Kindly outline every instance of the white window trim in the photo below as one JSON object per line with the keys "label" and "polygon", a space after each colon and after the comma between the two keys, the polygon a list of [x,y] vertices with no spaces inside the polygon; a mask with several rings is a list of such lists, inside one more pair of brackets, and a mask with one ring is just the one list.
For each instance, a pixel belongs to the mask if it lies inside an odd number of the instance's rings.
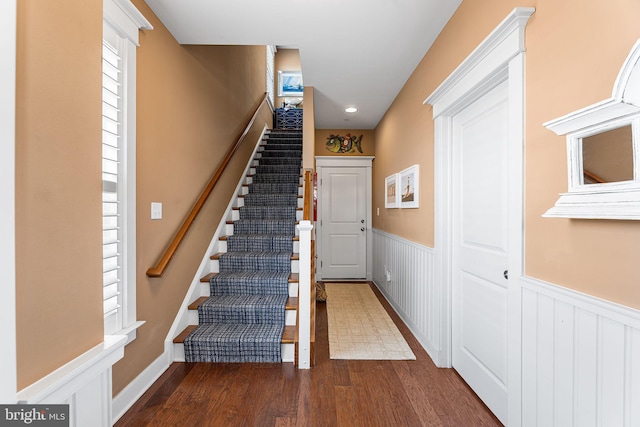
{"label": "white window trim", "polygon": [[16,28],[17,0],[0,2],[0,53],[3,59],[0,69],[0,153],[0,182],[0,198],[3,208],[0,213],[0,278],[2,285],[0,293],[0,339],[4,348],[0,355],[0,364],[3,368],[3,378],[0,382],[0,402],[16,403],[17,375],[16,336],[16,268],[15,245],[15,122],[16,112],[15,108],[16,96]]}
{"label": "white window trim", "polygon": [[115,334],[128,335],[127,344],[136,338],[136,331],[145,321],[137,321],[136,308],[136,78],[136,48],[139,44],[138,35],[140,29],[152,30],[152,26],[129,0],[104,0],[103,7],[104,27],[110,26],[122,39],[121,46],[118,46],[120,55],[123,61],[123,98],[127,100],[122,107],[122,133],[126,141],[121,152],[123,167],[123,178],[126,183],[123,196],[124,203],[122,208],[125,221],[123,225],[123,244],[126,248],[124,252],[122,271],[122,278],[124,282],[122,300],[122,329]]}
{"label": "white window trim", "polygon": [[[568,192],[561,194],[555,205],[542,216],[546,217],[639,220],[640,215],[640,39],[632,48],[621,69],[614,85],[612,97],[543,124],[558,135],[566,135],[568,170]],[[582,178],[582,157],[581,142],[583,138],[617,128],[626,125],[632,125],[634,169],[633,181],[584,185]]]}
{"label": "white window trim", "polygon": [[272,106],[275,105],[275,55],[277,51],[276,46],[272,45],[266,45],[266,91]]}

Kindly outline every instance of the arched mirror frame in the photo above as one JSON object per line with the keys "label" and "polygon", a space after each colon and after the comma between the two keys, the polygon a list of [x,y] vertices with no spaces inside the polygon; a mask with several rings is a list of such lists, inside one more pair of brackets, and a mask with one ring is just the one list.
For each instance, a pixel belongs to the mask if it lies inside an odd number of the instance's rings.
{"label": "arched mirror frame", "polygon": [[[566,135],[568,170],[568,193],[561,193],[555,205],[542,216],[547,217],[609,219],[640,220],[640,39],[633,47],[623,65],[614,85],[612,97],[554,120],[544,123],[545,127],[559,135]],[[624,181],[586,184],[584,180],[584,173],[582,153],[582,139],[628,125],[632,128],[633,179]]]}

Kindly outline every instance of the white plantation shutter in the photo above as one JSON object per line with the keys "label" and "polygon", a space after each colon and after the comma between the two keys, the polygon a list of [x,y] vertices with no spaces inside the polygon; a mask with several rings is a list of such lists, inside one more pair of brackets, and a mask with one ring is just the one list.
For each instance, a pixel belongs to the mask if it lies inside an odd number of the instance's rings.
{"label": "white plantation shutter", "polygon": [[115,47],[104,41],[103,46],[103,80],[102,97],[103,101],[102,132],[102,193],[103,215],[103,298],[105,322],[105,334],[111,334],[122,329],[122,314],[121,310],[123,290],[122,271],[122,216],[121,183],[118,177],[122,175],[119,157],[122,142],[121,109],[121,94],[122,86],[121,59],[118,55]]}
{"label": "white plantation shutter", "polygon": [[275,99],[274,100],[275,82],[275,65],[274,63],[275,59],[276,47],[272,45],[266,45],[266,91],[270,100],[272,105],[274,105]]}

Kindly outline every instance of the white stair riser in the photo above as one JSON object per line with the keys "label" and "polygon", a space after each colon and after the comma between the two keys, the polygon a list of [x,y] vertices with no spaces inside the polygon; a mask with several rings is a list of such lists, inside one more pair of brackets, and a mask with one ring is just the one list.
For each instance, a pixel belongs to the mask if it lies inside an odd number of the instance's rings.
{"label": "white stair riser", "polygon": [[296,324],[296,318],[297,318],[296,314],[296,310],[289,309],[291,310],[285,310],[285,325],[288,326],[295,326]]}

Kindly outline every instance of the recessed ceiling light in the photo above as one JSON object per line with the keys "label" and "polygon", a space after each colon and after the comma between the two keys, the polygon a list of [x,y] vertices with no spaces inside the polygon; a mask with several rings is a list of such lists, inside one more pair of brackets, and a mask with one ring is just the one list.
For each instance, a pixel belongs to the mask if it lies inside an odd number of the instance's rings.
{"label": "recessed ceiling light", "polygon": [[347,107],[346,109],[345,107],[345,112],[350,113],[354,113],[358,111],[359,110],[355,107]]}

